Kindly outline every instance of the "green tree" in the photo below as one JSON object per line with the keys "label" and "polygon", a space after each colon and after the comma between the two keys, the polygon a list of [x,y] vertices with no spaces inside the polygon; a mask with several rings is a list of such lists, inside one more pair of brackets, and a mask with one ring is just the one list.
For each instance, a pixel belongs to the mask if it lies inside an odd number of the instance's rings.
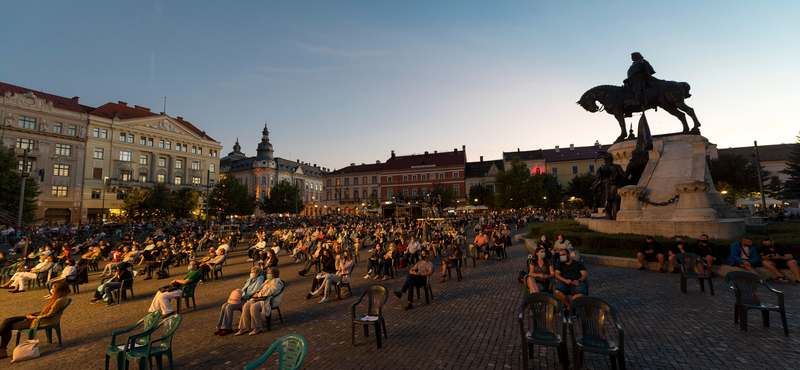
{"label": "green tree", "polygon": [[246,186],[233,176],[226,176],[220,178],[212,190],[209,201],[210,214],[218,213],[222,216],[227,215],[250,215],[254,213],[257,201],[254,195],[250,194]]}
{"label": "green tree", "polygon": [[288,181],[284,179],[271,189],[268,196],[263,198],[263,201],[259,205],[261,211],[268,214],[285,213],[298,213],[304,210],[304,205],[303,201],[299,196],[299,190],[298,186],[292,184]]}
{"label": "green tree", "polygon": [[140,189],[135,189],[129,193],[127,197],[124,198],[122,209],[124,211],[127,218],[138,221],[150,217],[149,201],[148,201],[150,193],[147,191]]}
{"label": "green tree", "polygon": [[484,205],[490,208],[494,208],[494,194],[490,191],[488,187],[481,183],[470,186],[467,203],[470,205]]}
{"label": "green tree", "polygon": [[748,195],[735,191],[731,185],[725,182],[715,182],[715,189],[722,194],[724,201],[728,204],[734,204],[737,198],[744,198]]}
{"label": "green tree", "polygon": [[190,188],[186,187],[172,192],[171,196],[172,214],[175,219],[184,219],[192,217],[192,213],[198,206],[198,193]]}
{"label": "green tree", "polygon": [[784,199],[796,199],[800,198],[800,134],[797,139],[797,143],[793,144],[785,169],[780,172],[789,176],[789,178],[784,185],[783,195]]}
{"label": "green tree", "polygon": [[146,205],[149,215],[153,218],[161,220],[169,219],[172,213],[172,199],[171,192],[165,183],[157,182],[150,191],[147,200]]}
{"label": "green tree", "polygon": [[534,197],[534,189],[531,175],[524,162],[518,157],[514,157],[511,162],[507,170],[499,171],[495,179],[495,207],[501,209],[518,208],[522,208],[530,205]]}
{"label": "green tree", "polygon": [[[11,217],[16,220],[18,214],[21,177],[21,173],[17,171],[19,166],[17,157],[13,149],[2,148],[0,151],[0,209]],[[38,184],[34,178],[35,174],[31,174],[31,177],[26,178],[22,218],[25,223],[29,223],[35,221],[35,215],[37,208],[36,201],[41,192]]]}
{"label": "green tree", "polygon": [[[595,174],[591,173],[586,173],[575,176],[569,183],[566,190],[566,194],[568,197],[575,198],[572,202],[574,208],[581,208],[586,205],[591,206],[594,202],[594,194],[591,187],[596,180]],[[581,207],[579,207],[575,200],[580,200]]]}
{"label": "green tree", "polygon": [[781,199],[784,187],[784,184],[777,175],[770,176],[770,181],[764,188],[766,196],[777,199]]}
{"label": "green tree", "polygon": [[439,182],[433,182],[431,186],[430,198],[436,198],[441,197],[441,202],[442,208],[451,207],[455,206],[456,202],[456,198],[453,191],[452,186],[446,186]]}
{"label": "green tree", "polygon": [[533,175],[530,180],[533,194],[531,204],[535,205],[542,208],[561,208],[563,201],[563,191],[562,187],[558,182],[557,177],[551,174],[545,173]]}
{"label": "green tree", "polygon": [[372,193],[368,199],[366,204],[366,208],[369,209],[376,209],[380,208],[380,204],[376,193]]}
{"label": "green tree", "polygon": [[[730,185],[732,191],[739,194],[749,195],[760,192],[757,169],[756,165],[743,155],[721,153],[717,159],[711,159],[708,164],[712,179],[715,183],[720,182],[724,182]],[[770,173],[762,166],[761,171],[763,182],[770,178]]]}

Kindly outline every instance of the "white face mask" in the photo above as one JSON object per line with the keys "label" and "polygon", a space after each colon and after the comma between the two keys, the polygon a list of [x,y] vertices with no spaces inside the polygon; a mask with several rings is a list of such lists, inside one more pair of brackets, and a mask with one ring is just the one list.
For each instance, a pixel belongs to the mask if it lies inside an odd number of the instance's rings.
{"label": "white face mask", "polygon": [[250,279],[255,279],[257,275],[257,273],[253,272],[251,272],[250,275]]}

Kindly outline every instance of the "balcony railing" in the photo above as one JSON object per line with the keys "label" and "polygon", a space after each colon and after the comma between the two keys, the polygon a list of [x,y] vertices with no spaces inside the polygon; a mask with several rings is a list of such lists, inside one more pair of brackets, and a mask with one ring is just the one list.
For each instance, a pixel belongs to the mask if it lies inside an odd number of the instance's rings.
{"label": "balcony railing", "polygon": [[[39,149],[28,149],[28,156],[39,156],[40,154]],[[24,154],[24,150],[26,149],[20,148],[15,148],[15,154],[21,156]]]}

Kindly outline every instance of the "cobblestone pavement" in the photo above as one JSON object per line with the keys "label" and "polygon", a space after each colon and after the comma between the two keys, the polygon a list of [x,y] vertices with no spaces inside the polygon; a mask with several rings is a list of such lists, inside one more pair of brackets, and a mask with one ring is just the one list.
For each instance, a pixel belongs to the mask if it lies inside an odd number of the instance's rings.
{"label": "cobblestone pavement", "polygon": [[[522,270],[527,253],[520,243],[508,249],[509,259],[501,262],[478,261],[477,269],[470,263],[463,271],[463,281],[433,282],[434,299],[429,306],[417,299],[414,310],[402,311],[403,300],[390,296],[385,314],[389,337],[383,349],[377,350],[373,330],[369,339],[358,332],[355,348],[350,345],[350,305],[355,298],[335,299],[325,305],[304,298],[310,288],[311,276],[299,277],[300,264],[291,264],[288,256],[281,256],[280,268],[287,285],[282,301],[283,324],[275,320],[272,331],[252,336],[212,336],[221,306],[232,289],[241,287],[251,266],[242,247],[231,253],[224,280],[199,286],[197,292],[198,310],[184,310],[184,319],[173,341],[176,369],[239,369],[259,357],[277,338],[290,333],[299,333],[309,341],[304,369],[522,369],[520,337],[517,320],[524,289],[516,280],[517,273]],[[607,300],[618,310],[625,333],[627,369],[800,369],[800,286],[775,283],[775,287],[785,292],[791,337],[782,335],[779,317],[773,313],[770,328],[761,327],[759,314],[751,311],[749,332],[742,332],[732,323],[734,294],[723,288],[722,279],[715,279],[716,296],[700,292],[696,282],[690,282],[688,295],[680,292],[678,275],[605,266],[589,265],[590,294]],[[136,299],[113,307],[88,302],[99,281],[97,273],[93,273],[62,318],[63,347],[45,343],[41,345],[42,358],[13,365],[14,369],[103,369],[105,348],[110,344],[110,332],[129,326],[145,314],[156,289],[163,281],[135,281]],[[31,292],[13,295],[0,291],[3,317],[41,310],[44,303],[44,288]],[[358,297],[369,284],[381,283],[391,291],[401,287],[407,272],[401,269],[399,277],[384,281],[365,280],[366,264],[363,260],[355,268],[352,287]],[[536,369],[559,368],[555,349],[537,348],[531,366]],[[610,369],[609,359],[587,353],[585,369]],[[171,269],[172,276],[184,275],[183,267]],[[9,367],[10,359],[0,360],[0,367]]]}

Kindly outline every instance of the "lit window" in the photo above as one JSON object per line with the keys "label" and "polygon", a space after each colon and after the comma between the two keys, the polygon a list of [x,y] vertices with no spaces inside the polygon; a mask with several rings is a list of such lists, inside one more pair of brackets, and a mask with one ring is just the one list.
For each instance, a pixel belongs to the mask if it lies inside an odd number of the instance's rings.
{"label": "lit window", "polygon": [[148,163],[148,156],[147,154],[143,154],[141,155],[140,156],[140,165],[147,165]]}
{"label": "lit window", "polygon": [[104,148],[94,148],[93,158],[98,159],[103,159],[104,157]]}
{"label": "lit window", "polygon": [[52,189],[51,196],[54,197],[67,197],[67,186],[53,186]]}
{"label": "lit window", "polygon": [[201,183],[201,177],[195,176],[192,179],[192,183],[196,185],[200,185]]}
{"label": "lit window", "polygon": [[55,164],[54,167],[53,175],[56,176],[69,176],[69,165],[61,164]]}
{"label": "lit window", "polygon": [[145,173],[140,173],[139,176],[139,182],[143,182],[141,183],[147,182],[147,174]]}
{"label": "lit window", "polygon": [[31,139],[26,139],[18,138],[16,142],[16,148],[23,149],[33,150],[34,148],[35,140]]}
{"label": "lit window", "polygon": [[164,183],[165,181],[165,175],[163,174],[158,174],[157,177],[157,181],[160,183]]}
{"label": "lit window", "polygon": [[120,151],[119,154],[119,160],[122,161],[128,162],[132,161],[132,155],[130,151]]}
{"label": "lit window", "polygon": [[[26,168],[24,172],[31,172],[33,167],[32,168],[33,164],[32,161],[28,160]],[[23,169],[23,161],[21,158],[18,162],[17,171],[22,172],[23,172],[22,167]]]}
{"label": "lit window", "polygon": [[174,180],[174,184],[177,185],[181,185],[182,183],[182,177],[180,176],[175,176]]}
{"label": "lit window", "polygon": [[132,177],[132,171],[128,170],[121,170],[120,172],[120,176],[122,181],[131,181]]}

